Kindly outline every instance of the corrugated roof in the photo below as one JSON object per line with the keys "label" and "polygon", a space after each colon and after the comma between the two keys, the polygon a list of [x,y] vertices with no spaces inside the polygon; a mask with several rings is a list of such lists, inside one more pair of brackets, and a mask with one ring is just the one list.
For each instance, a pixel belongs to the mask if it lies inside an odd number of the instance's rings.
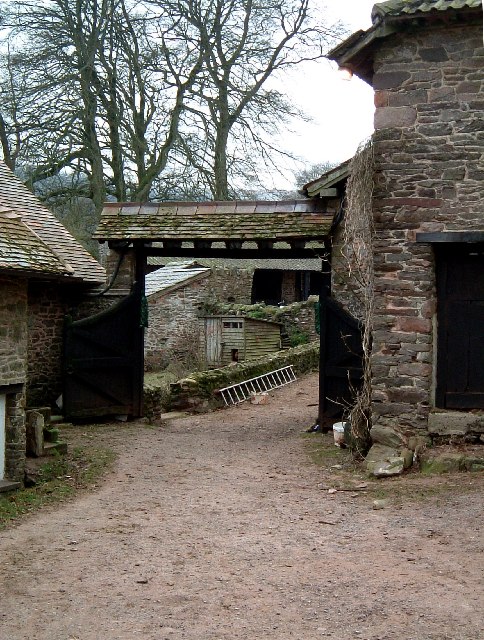
{"label": "corrugated roof", "polygon": [[10,170],[4,163],[0,160],[0,205],[19,214],[24,224],[41,239],[48,248],[66,265],[72,267],[72,274],[68,277],[80,279],[93,284],[103,283],[105,279],[105,273],[102,267],[80,244],[45,206],[28,189]]}
{"label": "corrugated roof", "polygon": [[372,10],[372,18],[373,22],[386,16],[398,16],[408,14],[424,13],[432,11],[445,11],[451,9],[476,8],[482,5],[482,0],[389,0],[385,2],[375,4]]}
{"label": "corrugated roof", "polygon": [[326,202],[322,200],[308,200],[278,201],[174,202],[142,204],[127,203],[111,203],[106,205],[102,213],[100,223],[93,237],[104,240],[113,239],[182,240],[207,240],[212,241],[238,239],[243,241],[269,239],[274,241],[279,240],[304,238],[309,239],[323,238],[330,229],[333,215],[326,212]]}
{"label": "corrugated roof", "polygon": [[0,270],[5,270],[32,274],[65,275],[70,275],[70,271],[66,267],[50,250],[45,243],[26,226],[18,215],[8,210],[2,209],[0,213]]}
{"label": "corrugated roof", "polygon": [[191,262],[173,262],[168,264],[164,267],[157,270],[146,275],[145,291],[147,296],[166,291],[175,289],[181,286],[184,286],[201,277],[208,276],[210,272],[210,268],[200,266],[195,263]]}

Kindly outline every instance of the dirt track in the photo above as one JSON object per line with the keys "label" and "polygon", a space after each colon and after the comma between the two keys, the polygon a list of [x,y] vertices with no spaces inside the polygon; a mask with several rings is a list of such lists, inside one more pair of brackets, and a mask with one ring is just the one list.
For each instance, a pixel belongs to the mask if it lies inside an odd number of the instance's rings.
{"label": "dirt track", "polygon": [[[7,640],[104,640],[144,638],[150,640],[286,639],[475,640],[483,637],[482,530],[482,477],[467,475],[448,481],[455,486],[425,498],[372,510],[373,497],[362,491],[327,493],[335,481],[334,460],[321,469],[310,462],[301,432],[313,422],[317,392],[315,375],[277,392],[268,405],[246,405],[212,414],[173,421],[161,427],[115,425],[101,428],[99,438],[110,442],[121,453],[116,468],[99,490],[58,508],[40,514],[0,534],[0,638]],[[420,480],[412,477],[410,486],[419,487]]]}

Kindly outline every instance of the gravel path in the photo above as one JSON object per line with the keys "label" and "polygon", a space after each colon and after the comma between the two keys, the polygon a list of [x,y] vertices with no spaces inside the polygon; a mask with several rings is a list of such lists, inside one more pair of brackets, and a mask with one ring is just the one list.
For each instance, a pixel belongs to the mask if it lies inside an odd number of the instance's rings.
{"label": "gravel path", "polygon": [[[484,637],[482,625],[482,501],[482,477],[465,475],[455,480],[455,491],[437,492],[426,498],[372,510],[373,497],[362,491],[327,493],[335,477],[330,465],[318,467],[309,460],[302,431],[313,422],[317,392],[317,376],[311,376],[274,393],[268,405],[246,405],[206,415],[175,420],[159,427],[115,425],[100,428],[100,435],[121,453],[115,469],[99,489],[55,509],[41,513],[0,534],[0,638],[7,640],[157,640],[312,639],[423,640],[477,640]],[[462,492],[458,489],[471,482],[473,486]]]}

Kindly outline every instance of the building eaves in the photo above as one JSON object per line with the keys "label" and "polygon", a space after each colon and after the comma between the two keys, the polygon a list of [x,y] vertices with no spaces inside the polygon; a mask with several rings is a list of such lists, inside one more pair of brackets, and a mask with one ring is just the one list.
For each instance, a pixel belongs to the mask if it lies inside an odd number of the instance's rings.
{"label": "building eaves", "polygon": [[464,21],[469,19],[479,21],[481,17],[482,0],[390,0],[374,5],[372,12],[373,26],[366,31],[359,31],[353,34],[326,54],[327,59],[336,61],[339,66],[348,69],[369,84],[372,84],[373,74],[373,60],[375,51],[382,40],[396,33],[408,25],[421,24],[425,22],[433,23],[444,20]]}
{"label": "building eaves", "polygon": [[89,284],[102,284],[105,280],[105,272],[101,265],[91,256],[57,219],[51,211],[41,203],[38,199],[6,165],[0,161],[0,205],[19,215],[22,221],[50,250],[68,269],[66,276],[70,280],[83,281]]}
{"label": "building eaves", "polygon": [[349,176],[349,169],[351,160],[348,160],[326,172],[316,179],[307,183],[302,187],[301,192],[309,197],[320,197],[327,189],[336,187],[341,196],[346,182],[346,181]]}
{"label": "building eaves", "polygon": [[5,208],[0,208],[0,271],[11,271],[19,274],[57,278],[71,275],[72,270],[59,259],[40,238],[23,223],[19,215]]}

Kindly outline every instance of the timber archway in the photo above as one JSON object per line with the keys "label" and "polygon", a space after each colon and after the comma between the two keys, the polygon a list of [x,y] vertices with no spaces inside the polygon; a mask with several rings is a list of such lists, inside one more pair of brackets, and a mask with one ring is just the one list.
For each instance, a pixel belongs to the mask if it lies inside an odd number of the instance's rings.
{"label": "timber archway", "polygon": [[[126,251],[128,247],[134,255],[135,284],[132,291],[138,296],[138,306],[141,311],[147,260],[148,256],[234,259],[320,259],[323,276],[322,297],[326,297],[330,290],[331,232],[340,207],[341,193],[335,188],[327,188],[315,198],[281,201],[175,202],[153,203],[110,203],[105,206],[95,236],[100,242],[108,242],[112,251]],[[142,393],[143,343],[140,338],[133,380],[138,386],[130,394],[130,416],[139,417],[142,413]],[[88,396],[94,392],[92,386],[85,389],[83,418],[89,405],[99,406],[99,402],[92,402]],[[320,420],[327,406],[322,379],[320,397]],[[71,363],[71,379],[76,379],[75,364]],[[132,331],[139,331],[139,326],[133,326]],[[77,386],[76,393],[82,393]],[[116,412],[121,413],[117,404]],[[97,367],[93,360],[92,367]]]}

